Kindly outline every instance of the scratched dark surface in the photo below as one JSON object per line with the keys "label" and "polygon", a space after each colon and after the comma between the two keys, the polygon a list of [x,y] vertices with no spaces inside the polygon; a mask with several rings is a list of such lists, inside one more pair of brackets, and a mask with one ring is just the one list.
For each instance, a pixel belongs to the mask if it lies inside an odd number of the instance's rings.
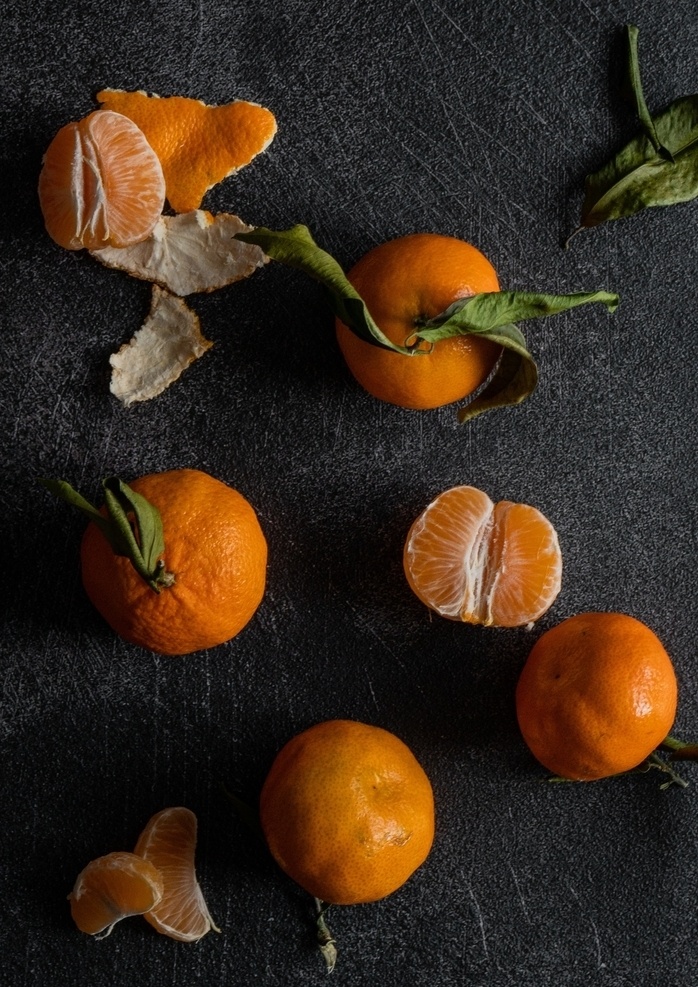
{"label": "scratched dark surface", "polygon": [[[1,16],[2,250],[2,523],[5,616],[2,651],[0,945],[3,984],[157,985],[322,983],[327,977],[312,942],[306,901],[249,835],[221,791],[221,782],[253,804],[274,754],[291,735],[322,718],[353,717],[392,729],[412,747],[433,781],[438,813],[436,842],[427,864],[397,894],[377,904],[333,911],[340,956],[333,980],[346,985],[693,987],[698,983],[695,906],[698,895],[698,777],[687,767],[688,789],[663,791],[650,775],[580,786],[549,786],[517,734],[513,688],[528,651],[542,630],[580,609],[618,609],[637,615],[657,631],[675,660],[680,686],[677,735],[697,735],[696,462],[695,203],[651,212],[580,236],[566,252],[560,243],[578,221],[583,177],[638,129],[618,98],[621,25],[637,22],[646,98],[654,110],[698,87],[698,16],[694,0],[665,2],[385,0],[381,3],[173,0],[55,5],[47,0],[6,0]],[[249,98],[274,110],[280,130],[267,153],[208,195],[205,205],[275,228],[303,221],[345,267],[382,239],[417,230],[445,232],[473,241],[491,258],[505,287],[560,292],[604,288],[623,296],[615,317],[591,306],[525,330],[541,372],[540,387],[526,404],[458,426],[453,407],[418,414],[383,405],[360,391],[342,365],[326,308],[314,283],[276,266],[217,293],[190,299],[214,348],[161,397],[126,410],[109,394],[108,356],[137,329],[148,309],[149,286],[54,245],[45,234],[35,191],[42,153],[59,126],[92,110],[94,93],[106,86],[194,96],[210,103]],[[204,469],[240,489],[255,504],[270,546],[267,593],[256,616],[237,640],[183,660],[153,657],[117,639],[88,603],[79,581],[78,548],[83,522],[38,486],[41,475],[61,476],[95,498],[100,479],[186,466]],[[491,631],[434,619],[409,592],[401,572],[401,548],[409,524],[433,496],[460,482],[540,507],[558,529],[565,565],[562,593],[535,630]],[[150,814],[174,803],[190,806],[199,817],[198,874],[221,933],[187,946],[159,936],[139,918],[124,922],[102,943],[75,931],[65,897],[86,861],[114,849],[130,849]]]}

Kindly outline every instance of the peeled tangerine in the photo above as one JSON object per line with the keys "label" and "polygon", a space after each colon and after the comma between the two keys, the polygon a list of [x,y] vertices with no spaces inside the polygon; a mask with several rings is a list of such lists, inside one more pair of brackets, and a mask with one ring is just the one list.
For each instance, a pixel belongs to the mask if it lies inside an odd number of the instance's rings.
{"label": "peeled tangerine", "polygon": [[474,624],[513,628],[533,622],[549,609],[559,592],[561,584],[562,560],[557,534],[550,522],[533,506],[506,501],[494,502],[483,492],[471,486],[457,486],[439,495],[416,520],[409,531],[404,548],[403,563],[409,585],[422,602],[442,616]]}
{"label": "peeled tangerine", "polygon": [[141,834],[134,852],[113,852],[90,862],[79,875],[69,898],[73,920],[81,931],[102,938],[108,935],[118,921],[129,916],[142,915],[161,934],[183,942],[197,941],[212,929],[219,931],[211,918],[196,877],[194,860],[197,836],[197,818],[187,807],[176,806],[165,809],[152,817]]}
{"label": "peeled tangerine", "polygon": [[46,151],[39,180],[39,198],[48,234],[62,247],[73,250],[128,246],[147,238],[160,217],[165,199],[165,181],[160,161],[137,125],[125,116],[111,111],[95,111],[79,121],[69,123],[58,132]]}

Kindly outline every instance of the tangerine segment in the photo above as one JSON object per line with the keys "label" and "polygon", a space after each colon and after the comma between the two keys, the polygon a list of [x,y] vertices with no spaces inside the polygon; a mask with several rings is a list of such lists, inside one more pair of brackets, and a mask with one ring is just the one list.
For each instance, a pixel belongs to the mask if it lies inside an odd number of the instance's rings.
{"label": "tangerine segment", "polygon": [[165,195],[165,182],[158,158],[137,126],[125,116],[114,112],[96,111],[79,121],[67,124],[56,135],[46,151],[39,180],[39,198],[48,234],[60,245],[67,249],[125,247],[143,240],[151,233],[162,211]]}
{"label": "tangerine segment", "polygon": [[677,706],[677,683],[672,661],[654,632],[640,621],[625,614],[590,612],[568,618],[542,635],[532,649],[517,684],[516,701],[517,718],[525,742],[540,763],[558,776],[581,781],[603,778],[636,768],[670,734]]}
{"label": "tangerine segment", "polygon": [[72,917],[80,930],[92,935],[103,933],[108,936],[116,922],[128,916],[146,913],[160,902],[163,894],[163,880],[156,866],[151,862],[131,853],[123,852],[114,852],[91,861],[78,876],[73,891],[68,895]]}
{"label": "tangerine segment", "polygon": [[504,501],[495,503],[482,491],[470,486],[459,486],[446,491],[436,498],[412,524],[404,546],[403,565],[409,585],[421,601],[442,616],[475,624],[512,627],[530,623],[546,612],[558,594],[561,586],[562,559],[557,534],[551,523],[535,507]]}
{"label": "tangerine segment", "polygon": [[140,91],[130,92],[106,88],[97,94],[97,99],[104,109],[113,110],[130,118],[142,130],[160,160],[165,178],[168,202],[174,211],[183,212],[198,209],[206,191],[247,164],[268,146],[277,131],[276,119],[271,112],[255,103],[239,100],[220,106],[212,106],[195,99],[175,96],[161,97]]}
{"label": "tangerine segment", "polygon": [[212,929],[219,931],[212,920],[196,877],[195,866],[195,853],[197,838],[197,820],[195,814],[185,807],[171,807],[161,811],[152,817],[138,839],[135,852],[156,867],[162,876],[163,890],[161,902],[146,913],[145,918],[158,932],[180,941],[191,942],[200,939]]}
{"label": "tangerine segment", "polygon": [[[500,291],[497,274],[487,258],[471,244],[453,237],[430,233],[420,233],[397,238],[379,245],[363,256],[346,276],[361,296],[374,320],[391,342],[405,346],[416,329],[443,312],[456,301],[478,293]],[[499,358],[501,347],[474,334],[437,341],[429,353],[407,356],[364,342],[337,319],[336,328],[338,344],[350,371],[364,389],[381,400],[409,409],[434,408],[466,398],[486,380]]]}
{"label": "tangerine segment", "polygon": [[333,720],[313,726],[288,742],[275,759],[260,795],[260,820],[269,848],[280,867],[298,884],[321,901],[336,904],[356,904],[378,900],[397,890],[426,859],[434,837],[434,805],[430,781],[408,747],[394,735],[380,728],[345,720]]}

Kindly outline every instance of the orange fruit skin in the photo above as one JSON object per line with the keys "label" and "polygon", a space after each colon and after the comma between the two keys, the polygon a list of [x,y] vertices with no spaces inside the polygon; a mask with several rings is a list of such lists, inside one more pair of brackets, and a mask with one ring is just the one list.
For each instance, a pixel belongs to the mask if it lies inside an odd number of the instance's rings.
{"label": "orange fruit skin", "polygon": [[161,214],[165,197],[165,183],[160,162],[139,128],[125,116],[113,112],[95,111],[79,121],[70,123],[59,130],[45,153],[39,180],[39,197],[47,232],[62,247],[73,250],[84,248],[123,247],[142,241],[150,234]]}
{"label": "orange fruit skin", "polygon": [[403,567],[410,588],[421,601],[442,617],[485,626],[508,627],[521,626],[535,621],[550,608],[561,588],[562,557],[557,534],[551,522],[539,511],[530,505],[501,501],[495,503],[481,490],[468,486],[458,486],[445,491],[433,500],[410,527],[403,550]]}
{"label": "orange fruit skin", "polygon": [[113,629],[124,639],[152,651],[169,655],[180,655],[213,647],[235,637],[249,621],[262,601],[266,578],[267,544],[253,508],[241,494],[220,481],[200,471],[183,469],[148,475],[128,484],[160,510],[164,532],[166,569],[175,575],[174,585],[155,593],[125,558],[115,556],[100,530],[93,523],[86,528],[81,547],[82,579],[89,598]]}
{"label": "orange fruit skin", "polygon": [[380,728],[346,720],[332,720],[316,725],[293,738],[278,754],[261,791],[260,820],[269,847],[280,868],[308,892],[324,902],[347,905],[376,901],[396,891],[426,859],[434,838],[434,807],[431,783],[409,748],[392,734]]}
{"label": "orange fruit skin", "polygon": [[570,617],[542,635],[531,651],[518,682],[516,692],[517,717],[524,740],[538,761],[556,775],[573,780],[595,780],[630,770],[638,766],[669,734],[676,714],[677,684],[672,662],[657,636],[639,620],[621,613],[589,612]]}
{"label": "orange fruit skin", "polygon": [[192,98],[175,96],[163,97],[141,91],[130,92],[106,89],[97,94],[97,99],[104,109],[119,112],[133,120],[143,132],[158,156],[164,173],[169,204],[175,212],[186,212],[199,208],[206,191],[247,164],[268,146],[277,131],[276,119],[270,111],[254,103],[241,100],[218,106],[211,106]]}
{"label": "orange fruit skin", "polygon": [[93,935],[101,934],[108,935],[117,922],[129,916],[143,914],[159,903],[163,892],[163,881],[160,873],[154,864],[135,854],[123,852],[113,852],[90,862],[79,874],[69,898],[72,917],[80,931]]}
{"label": "orange fruit skin", "polygon": [[[432,233],[420,233],[397,238],[379,245],[363,256],[346,276],[363,299],[373,319],[392,343],[404,345],[420,325],[443,312],[456,301],[477,293],[500,291],[496,272],[485,256],[472,245],[456,238]],[[476,336],[455,337],[435,343],[429,354],[408,356],[378,347],[360,339],[337,319],[336,330],[338,344],[349,369],[361,386],[376,398],[409,409],[430,409],[464,399],[485,381],[499,358],[501,347]]]}

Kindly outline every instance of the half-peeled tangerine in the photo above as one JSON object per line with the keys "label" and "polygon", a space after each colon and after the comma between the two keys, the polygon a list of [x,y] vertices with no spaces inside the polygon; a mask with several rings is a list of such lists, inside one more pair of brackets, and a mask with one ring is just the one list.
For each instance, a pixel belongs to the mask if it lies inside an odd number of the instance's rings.
{"label": "half-peeled tangerine", "polygon": [[420,600],[441,616],[474,624],[505,627],[526,625],[536,620],[551,606],[561,587],[562,559],[557,533],[548,519],[533,506],[507,501],[493,502],[486,493],[471,486],[458,486],[444,492],[428,505],[412,525],[404,545],[403,564],[409,585]]}

